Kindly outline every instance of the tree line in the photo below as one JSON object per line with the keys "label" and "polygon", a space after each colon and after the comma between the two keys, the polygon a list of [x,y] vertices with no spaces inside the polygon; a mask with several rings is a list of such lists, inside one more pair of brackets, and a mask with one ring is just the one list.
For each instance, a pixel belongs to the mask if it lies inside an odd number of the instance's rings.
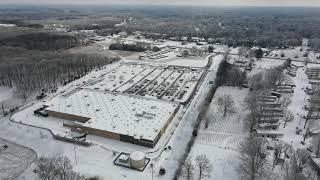
{"label": "tree line", "polygon": [[147,50],[147,47],[142,44],[139,43],[135,44],[130,44],[122,43],[116,42],[118,43],[114,43],[109,46],[109,49],[112,50],[118,50],[129,51],[138,52],[142,52]]}
{"label": "tree line", "polygon": [[19,48],[9,47],[0,47],[2,53],[0,53],[0,86],[4,86],[14,88],[22,98],[26,98],[34,93],[56,91],[59,85],[64,85],[87,74],[94,69],[98,69],[105,65],[113,62],[118,59],[112,59],[112,58],[93,55],[73,54],[43,51],[27,50]]}
{"label": "tree line", "polygon": [[246,81],[247,77],[246,72],[242,70],[234,65],[229,63],[228,61],[230,57],[229,54],[228,50],[224,55],[224,57],[222,61],[219,66],[217,73],[216,82],[217,86],[225,85],[230,86],[241,87]]}
{"label": "tree line", "polygon": [[48,51],[55,50],[66,49],[74,47],[81,45],[83,45],[85,40],[85,37],[81,35],[77,35],[59,34],[43,32],[34,32],[36,33],[31,33],[19,35],[12,37],[4,38],[0,40],[0,45],[5,46],[19,47],[31,50],[37,50]]}

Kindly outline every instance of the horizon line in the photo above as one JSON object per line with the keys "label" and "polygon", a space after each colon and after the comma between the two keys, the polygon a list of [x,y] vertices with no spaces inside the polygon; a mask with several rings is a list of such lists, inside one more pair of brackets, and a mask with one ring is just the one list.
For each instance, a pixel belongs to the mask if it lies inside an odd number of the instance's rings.
{"label": "horizon line", "polygon": [[212,4],[204,5],[182,4],[172,4],[168,3],[166,4],[158,3],[152,4],[154,3],[134,3],[130,4],[120,3],[79,3],[49,3],[42,3],[44,2],[38,3],[1,3],[0,1],[0,5],[5,6],[34,6],[32,7],[41,6],[111,6],[124,6],[122,7],[131,6],[140,6],[169,7],[188,7],[209,8],[215,8],[213,7],[222,8],[251,8],[320,8],[320,5],[306,5],[302,6],[296,5],[274,5],[276,6],[270,5],[267,6],[261,5],[216,5]]}

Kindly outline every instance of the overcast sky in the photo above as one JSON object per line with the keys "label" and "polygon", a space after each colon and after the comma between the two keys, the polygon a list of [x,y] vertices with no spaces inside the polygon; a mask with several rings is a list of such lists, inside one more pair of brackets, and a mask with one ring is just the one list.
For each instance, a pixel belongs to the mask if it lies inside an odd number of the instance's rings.
{"label": "overcast sky", "polygon": [[0,0],[0,3],[5,4],[28,4],[32,5],[37,4],[136,4],[157,5],[195,5],[202,6],[206,5],[217,6],[320,6],[320,0]]}

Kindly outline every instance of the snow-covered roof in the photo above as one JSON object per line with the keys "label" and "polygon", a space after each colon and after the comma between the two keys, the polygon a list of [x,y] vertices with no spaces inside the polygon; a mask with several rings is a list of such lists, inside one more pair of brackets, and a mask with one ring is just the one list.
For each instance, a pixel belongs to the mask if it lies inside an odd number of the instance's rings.
{"label": "snow-covered roof", "polygon": [[314,163],[316,166],[320,167],[320,158],[311,158],[311,159]]}
{"label": "snow-covered roof", "polygon": [[83,126],[115,133],[132,136],[138,139],[142,138],[148,140],[154,140],[160,131],[178,106],[178,103],[156,100],[125,95],[105,92],[98,90],[82,89],[66,97],[64,96],[55,97],[51,102],[47,104],[49,106],[47,110],[89,118],[90,120],[83,124]]}
{"label": "snow-covered roof", "polygon": [[318,125],[314,127],[313,126],[310,130],[310,133],[315,134],[320,134],[320,126]]}

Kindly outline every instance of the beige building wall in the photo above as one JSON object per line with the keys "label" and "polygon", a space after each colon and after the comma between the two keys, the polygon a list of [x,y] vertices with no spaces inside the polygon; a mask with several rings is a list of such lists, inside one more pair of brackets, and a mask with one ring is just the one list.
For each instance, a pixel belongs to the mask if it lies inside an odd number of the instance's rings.
{"label": "beige building wall", "polygon": [[58,112],[47,110],[48,115],[53,117],[69,120],[73,121],[77,121],[83,123],[87,122],[90,118],[78,116],[64,113]]}
{"label": "beige building wall", "polygon": [[91,134],[104,137],[116,140],[119,140],[120,142],[120,135],[116,133],[114,133],[107,131],[96,129],[82,126],[84,127],[80,128],[84,131],[86,131],[90,134]]}

